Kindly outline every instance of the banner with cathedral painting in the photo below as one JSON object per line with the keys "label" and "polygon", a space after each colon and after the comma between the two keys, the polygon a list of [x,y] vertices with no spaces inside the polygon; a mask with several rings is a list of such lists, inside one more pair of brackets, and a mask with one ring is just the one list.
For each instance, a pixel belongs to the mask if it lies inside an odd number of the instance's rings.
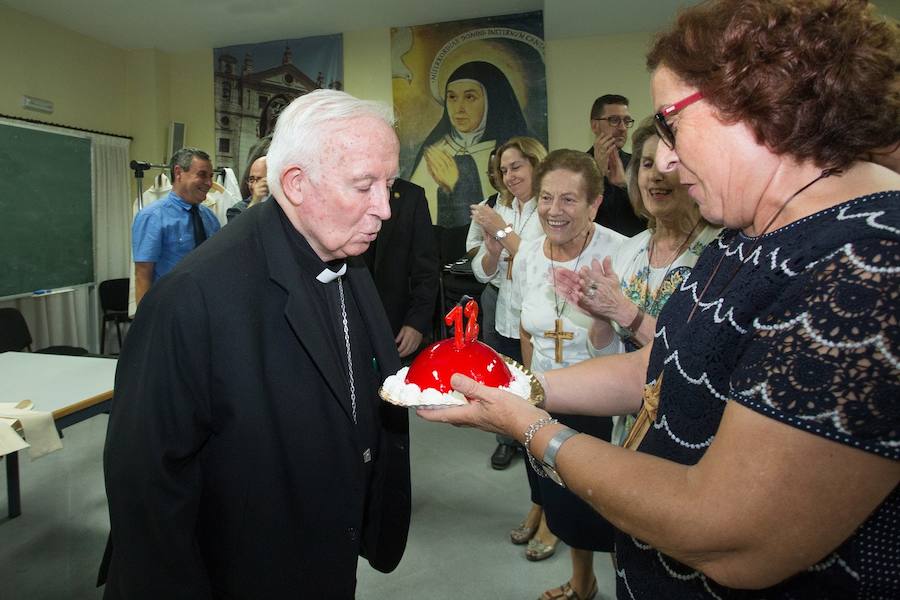
{"label": "banner with cathedral painting", "polygon": [[425,188],[432,217],[437,224],[450,227],[468,224],[470,220],[469,206],[494,193],[488,178],[488,164],[491,151],[511,137],[521,135],[533,136],[547,146],[547,104],[542,11],[529,13],[391,29],[393,100],[401,146],[401,175]]}
{"label": "banner with cathedral painting", "polygon": [[215,166],[233,168],[241,181],[248,152],[260,138],[271,134],[278,115],[293,99],[319,88],[343,89],[343,67],[342,34],[232,46],[214,49],[215,114],[216,132]]}

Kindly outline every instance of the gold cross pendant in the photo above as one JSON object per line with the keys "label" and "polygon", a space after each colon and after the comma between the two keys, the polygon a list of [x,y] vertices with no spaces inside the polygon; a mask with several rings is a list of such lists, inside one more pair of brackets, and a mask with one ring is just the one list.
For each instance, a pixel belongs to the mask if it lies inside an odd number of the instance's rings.
{"label": "gold cross pendant", "polygon": [[563,322],[561,318],[557,318],[555,321],[555,328],[556,329],[544,332],[544,337],[553,338],[555,343],[555,363],[562,363],[563,359],[563,351],[562,344],[564,340],[571,340],[575,337],[573,332],[568,332],[563,330]]}

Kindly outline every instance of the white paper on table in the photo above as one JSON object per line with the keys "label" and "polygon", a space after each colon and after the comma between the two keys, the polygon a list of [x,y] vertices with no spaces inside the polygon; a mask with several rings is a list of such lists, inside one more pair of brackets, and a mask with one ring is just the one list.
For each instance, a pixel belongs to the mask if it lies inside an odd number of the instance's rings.
{"label": "white paper on table", "polygon": [[[24,400],[18,403],[0,403],[0,418],[10,426],[0,423],[3,432],[0,436],[0,454],[4,455],[28,447],[30,458],[33,460],[51,452],[61,449],[62,445],[52,414],[48,412],[32,411],[33,403],[29,400]],[[18,421],[21,426],[25,441],[16,433],[12,426]],[[19,440],[14,441],[13,436]]]}
{"label": "white paper on table", "polygon": [[13,428],[18,419],[12,419],[0,418],[0,457],[18,451],[30,446],[25,441]]}

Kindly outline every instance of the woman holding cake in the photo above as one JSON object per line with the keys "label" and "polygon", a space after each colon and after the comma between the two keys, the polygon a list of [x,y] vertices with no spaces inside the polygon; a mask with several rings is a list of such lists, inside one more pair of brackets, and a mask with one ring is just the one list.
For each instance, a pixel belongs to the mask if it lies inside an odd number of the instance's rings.
{"label": "woman holding cake", "polygon": [[[593,318],[567,302],[553,275],[558,268],[577,271],[579,267],[614,253],[626,238],[616,232],[593,222],[602,200],[603,179],[594,160],[585,153],[572,150],[558,150],[550,153],[538,167],[534,175],[537,198],[537,210],[545,235],[533,240],[522,242],[513,268],[512,307],[521,314],[520,335],[524,364],[536,374],[576,364],[593,356],[621,352],[622,345],[606,336],[603,343],[597,345],[590,335]],[[546,519],[551,531],[570,546],[573,571],[571,580],[557,588],[546,591],[540,598],[594,598],[597,587],[593,572],[593,551],[611,552],[613,548],[613,527],[586,503],[571,492],[543,478],[535,476],[531,482],[537,484]],[[613,423],[609,417],[553,415],[570,427],[598,438],[609,440]]]}
{"label": "woman holding cake", "polygon": [[625,598],[900,598],[900,425],[896,411],[900,377],[900,175],[866,160],[870,151],[900,139],[900,31],[877,15],[870,4],[856,0],[713,0],[682,10],[672,29],[656,37],[648,57],[659,142],[656,159],[662,172],[676,171],[706,220],[726,226],[659,314],[654,339],[636,352],[598,358],[545,374],[546,410],[614,416],[641,410],[631,451],[576,432],[553,421],[545,410],[457,375],[452,382],[472,403],[420,416],[516,435],[546,472],[589,503],[615,526],[618,596]]}

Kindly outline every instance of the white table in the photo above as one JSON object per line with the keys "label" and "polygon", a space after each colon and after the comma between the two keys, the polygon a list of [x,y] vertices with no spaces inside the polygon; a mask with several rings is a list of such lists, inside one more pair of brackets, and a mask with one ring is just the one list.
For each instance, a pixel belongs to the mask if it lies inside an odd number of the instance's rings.
{"label": "white table", "polygon": [[[111,402],[117,359],[18,352],[0,353],[0,402],[17,402],[27,399],[33,402],[35,410],[52,413],[59,430],[107,410]],[[6,456],[7,484],[10,519],[21,513],[19,478],[18,453],[12,453]]]}

